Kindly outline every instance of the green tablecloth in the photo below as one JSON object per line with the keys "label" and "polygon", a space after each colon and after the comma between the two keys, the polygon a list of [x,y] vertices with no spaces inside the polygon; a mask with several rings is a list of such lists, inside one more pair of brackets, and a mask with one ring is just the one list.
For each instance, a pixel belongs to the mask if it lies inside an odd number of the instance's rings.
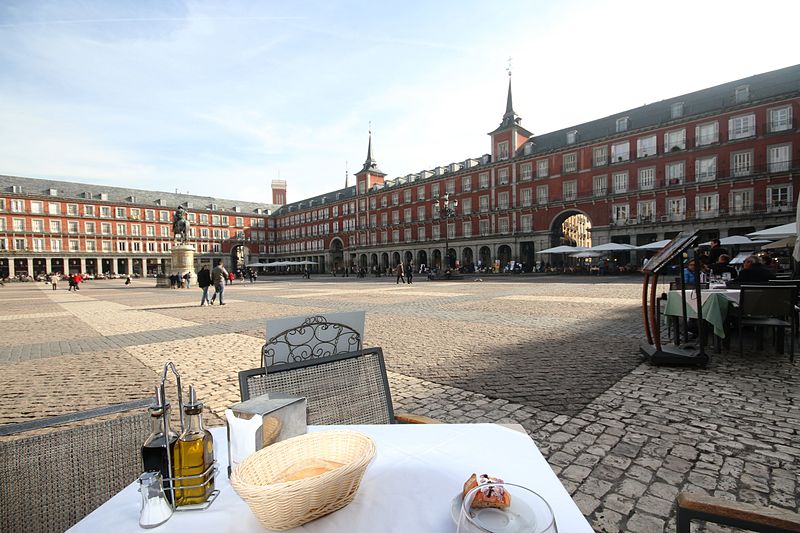
{"label": "green tablecloth", "polygon": [[[701,292],[703,298],[702,313],[703,319],[712,325],[714,330],[715,335],[721,338],[725,338],[725,323],[730,306],[735,304],[726,294],[711,292]],[[664,314],[672,316],[683,316],[681,293],[680,291],[669,291],[666,306]],[[697,314],[690,302],[694,296],[696,303],[696,296],[694,291],[686,290],[687,306],[687,317],[692,318],[696,318]]]}

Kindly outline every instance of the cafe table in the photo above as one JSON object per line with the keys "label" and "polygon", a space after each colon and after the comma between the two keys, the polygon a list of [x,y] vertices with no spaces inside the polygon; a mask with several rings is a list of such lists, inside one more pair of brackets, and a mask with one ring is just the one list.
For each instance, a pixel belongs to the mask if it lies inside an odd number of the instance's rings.
{"label": "cafe table", "polygon": [[[549,466],[532,439],[525,433],[497,424],[396,424],[392,425],[308,426],[309,433],[334,429],[349,429],[368,435],[375,441],[377,452],[367,470],[354,500],[343,509],[289,531],[315,532],[455,532],[456,526],[451,516],[452,501],[461,492],[464,483],[472,473],[486,473],[508,482],[525,486],[540,494],[553,508],[559,533],[591,532],[592,528]],[[152,530],[156,532],[253,532],[266,531],[228,482],[226,433],[224,428],[212,428],[216,457],[221,467],[215,483],[221,493],[208,509],[200,511],[176,512],[166,523]],[[138,531],[140,496],[135,481],[71,528],[70,532],[124,531]]]}
{"label": "cafe table", "polygon": [[[725,324],[730,307],[738,305],[740,293],[739,289],[704,289],[700,292],[702,299],[702,315],[704,320],[712,325],[716,336],[720,338],[726,338]],[[672,290],[668,292],[664,315],[683,317],[681,290]],[[687,318],[697,318],[697,290],[686,288]]]}

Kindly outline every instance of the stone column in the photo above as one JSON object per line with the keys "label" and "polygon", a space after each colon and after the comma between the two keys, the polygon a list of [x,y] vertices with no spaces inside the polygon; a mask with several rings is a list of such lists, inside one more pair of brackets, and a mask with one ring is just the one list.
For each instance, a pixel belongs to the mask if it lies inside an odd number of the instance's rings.
{"label": "stone column", "polygon": [[81,257],[80,259],[79,257],[79,264],[80,272],[82,273],[86,273],[86,259],[85,257]]}
{"label": "stone column", "polygon": [[48,274],[52,272],[52,263],[51,259],[53,259],[48,257],[46,259],[45,257],[46,265],[46,269]]}

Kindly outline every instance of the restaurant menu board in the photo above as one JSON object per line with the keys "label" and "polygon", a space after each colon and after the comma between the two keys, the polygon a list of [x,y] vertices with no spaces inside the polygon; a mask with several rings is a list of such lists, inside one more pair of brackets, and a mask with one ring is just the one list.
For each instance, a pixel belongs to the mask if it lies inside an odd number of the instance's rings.
{"label": "restaurant menu board", "polygon": [[699,236],[699,230],[692,233],[681,232],[668,244],[652,257],[643,268],[642,271],[648,273],[657,272],[672,262],[676,257],[694,244],[697,240]]}

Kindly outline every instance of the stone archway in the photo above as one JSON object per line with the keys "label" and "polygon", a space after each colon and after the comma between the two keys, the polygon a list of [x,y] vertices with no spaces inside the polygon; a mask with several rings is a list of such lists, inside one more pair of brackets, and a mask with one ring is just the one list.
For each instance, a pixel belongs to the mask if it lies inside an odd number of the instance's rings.
{"label": "stone archway", "polygon": [[418,264],[421,268],[422,265],[430,266],[428,265],[427,265],[428,257],[427,252],[423,250],[419,250],[417,254],[417,266]]}
{"label": "stone archway", "polygon": [[505,268],[508,263],[512,260],[512,251],[510,246],[506,245],[502,245],[498,247],[497,253],[497,257],[500,262],[500,267],[501,269]]}
{"label": "stone archway", "polygon": [[368,262],[367,264],[368,259],[366,254],[362,254],[359,256],[359,260],[358,264],[359,268],[361,268],[366,269],[367,267]]}
{"label": "stone archway", "polygon": [[250,252],[249,248],[243,245],[236,245],[231,249],[230,256],[231,263],[233,271],[240,269],[244,269],[246,264],[250,262]]}
{"label": "stone archway", "polygon": [[378,264],[378,257],[377,253],[372,253],[370,257],[370,266],[377,266]]}
{"label": "stone archway", "polygon": [[394,267],[398,265],[401,261],[401,257],[399,252],[393,252],[392,255],[392,267]]}
{"label": "stone archway", "polygon": [[441,252],[439,249],[435,249],[432,251],[431,258],[431,266],[437,268],[441,268],[442,264],[442,257]]}
{"label": "stone archway", "polygon": [[330,262],[333,272],[336,272],[344,268],[344,246],[342,240],[338,238],[335,238],[331,240],[329,252],[330,258]]}
{"label": "stone archway", "polygon": [[551,224],[551,247],[563,245],[591,247],[592,243],[591,234],[591,221],[586,213],[576,209],[568,209],[555,216]]}
{"label": "stone archway", "polygon": [[474,271],[474,260],[473,251],[471,247],[465,247],[462,251],[462,265],[466,271]]}
{"label": "stone archway", "polygon": [[479,250],[479,259],[481,266],[486,267],[492,267],[492,260],[491,251],[488,246],[482,246]]}
{"label": "stone archway", "polygon": [[406,251],[404,255],[404,263],[408,265],[414,264],[413,263],[413,253],[410,251]]}
{"label": "stone archway", "polygon": [[386,251],[381,254],[381,267],[384,272],[389,266],[389,255]]}

